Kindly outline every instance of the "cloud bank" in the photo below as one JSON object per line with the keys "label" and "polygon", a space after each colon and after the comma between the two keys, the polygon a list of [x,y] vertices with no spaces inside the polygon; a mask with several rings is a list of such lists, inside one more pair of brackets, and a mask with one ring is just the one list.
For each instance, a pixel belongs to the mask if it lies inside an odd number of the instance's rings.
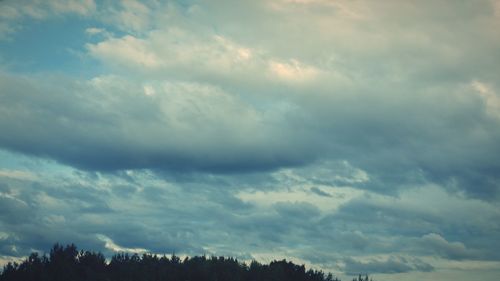
{"label": "cloud bank", "polygon": [[[285,257],[345,274],[370,271],[390,281],[400,277],[455,278],[450,272],[458,262],[472,274],[484,269],[483,277],[496,272],[487,266],[498,263],[500,179],[500,102],[499,1],[417,3],[394,1],[375,3],[368,1],[247,1],[235,5],[226,1],[163,2],[130,0],[117,3],[105,1],[0,2],[0,118],[0,195],[0,255],[6,260],[25,255],[32,250],[44,250],[56,241],[72,242],[111,253],[117,249],[189,254],[212,253],[262,259]],[[29,42],[54,42],[41,44],[36,53],[25,49]]]}

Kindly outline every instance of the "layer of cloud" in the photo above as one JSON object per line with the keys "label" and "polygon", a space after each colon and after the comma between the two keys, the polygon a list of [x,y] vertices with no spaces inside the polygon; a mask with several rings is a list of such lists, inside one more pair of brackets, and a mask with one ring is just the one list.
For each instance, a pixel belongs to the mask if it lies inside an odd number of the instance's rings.
{"label": "layer of cloud", "polygon": [[479,256],[473,252],[467,249],[463,243],[459,242],[450,242],[446,241],[443,237],[438,234],[431,233],[423,236],[422,239],[422,243],[427,245],[423,247],[428,247],[440,255],[446,258],[455,259],[473,259]]}
{"label": "layer of cloud", "polygon": [[[147,251],[167,253],[235,255],[244,259],[284,257],[342,273],[376,272],[392,281],[404,273],[416,280],[446,280],[446,270],[466,269],[473,273],[483,268],[487,277],[500,259],[499,246],[500,146],[499,22],[498,1],[411,3],[395,1],[374,4],[370,1],[243,1],[236,5],[228,1],[192,2],[129,1],[116,2],[68,1],[32,2],[0,1],[0,38],[14,42],[25,26],[55,18],[63,23],[73,16],[86,23],[72,29],[87,41],[71,51],[83,67],[96,66],[81,76],[34,71],[22,74],[0,60],[0,225],[0,255],[2,260],[23,256],[34,250],[45,250],[54,242],[70,242],[110,254],[116,251]],[[1,58],[8,58],[11,50],[2,47]]]}
{"label": "layer of cloud", "polygon": [[[279,127],[285,121],[275,120],[274,112],[259,109],[231,94],[215,86],[196,83],[163,81],[139,84],[116,77],[97,77],[89,81],[79,82],[67,80],[64,88],[51,86],[52,81],[42,81],[28,77],[24,78],[4,75],[2,79],[2,115],[10,117],[2,119],[0,127],[8,133],[2,135],[0,142],[10,149],[49,157],[79,167],[91,170],[111,170],[137,168],[203,170],[257,170],[301,163],[312,157],[306,150],[308,145],[299,137],[284,143],[292,137],[292,131]],[[12,122],[22,122],[24,126],[14,126]]]}
{"label": "layer of cloud", "polygon": [[54,17],[70,15],[76,15],[82,17],[88,16],[92,13],[96,11],[96,3],[92,0],[86,0],[82,1],[74,0],[56,0],[47,2],[39,1],[0,1],[0,40],[11,39],[14,34],[23,28],[23,22],[31,20],[44,20]]}
{"label": "layer of cloud", "polygon": [[[247,7],[256,18],[243,18],[237,26],[243,30],[241,36],[226,29],[223,18],[215,21],[217,28],[207,28],[205,22],[213,19],[211,7],[202,3],[184,6],[174,4],[162,5],[129,1],[116,6],[106,4],[99,16],[122,13],[142,19],[141,13],[147,13],[155,24],[135,24],[128,34],[118,36],[97,25],[91,31],[106,34],[81,47],[116,76],[96,77],[87,81],[66,81],[65,85],[34,77],[16,77],[3,72],[2,97],[6,118],[3,127],[11,133],[2,140],[2,147],[49,157],[85,169],[172,168],[218,171],[267,169],[306,164],[318,159],[339,161],[346,160],[372,177],[359,186],[387,193],[406,185],[429,181],[448,186],[449,190],[464,191],[468,196],[490,199],[498,197],[498,161],[493,157],[499,149],[497,94],[492,67],[481,55],[491,53],[485,49],[477,53],[460,37],[454,36],[445,40],[433,40],[443,35],[433,29],[436,25],[449,24],[438,20],[426,5],[401,10],[407,19],[393,12],[403,7],[397,6],[388,11],[342,2],[329,8],[340,16],[329,19],[312,7],[305,12],[312,22],[303,24],[294,5],[329,6],[322,2],[274,3],[284,6],[278,10],[258,2]],[[407,21],[415,37],[409,37],[403,30],[367,32],[361,24],[371,23],[380,27],[396,21]],[[275,34],[273,25],[258,36],[242,24],[260,25],[271,17],[283,19],[286,32]],[[307,32],[307,44],[298,44],[301,48],[284,48],[280,42],[294,42],[293,33],[298,24],[318,32]],[[485,8],[472,10],[475,19],[468,22],[468,28],[491,27]],[[25,126],[47,130],[32,129],[29,137],[13,130],[21,119]],[[411,24],[416,15],[429,18],[432,22],[419,28]],[[494,45],[499,44],[487,31],[480,32],[478,40]],[[358,44],[357,38],[378,35],[376,44]],[[120,17],[107,17],[106,25],[120,26]],[[336,28],[325,30],[324,25],[351,27],[348,34]],[[54,111],[53,107],[36,109],[44,104],[69,104]],[[471,73],[466,69],[476,68],[477,59],[484,63],[484,69]],[[440,78],[430,78],[428,72],[441,71]],[[72,148],[56,145],[59,141],[70,141]],[[465,14],[467,7],[449,7]],[[457,66],[458,57],[464,57],[463,68]],[[376,18],[377,13],[389,16],[383,21]],[[450,66],[464,71],[450,73]],[[42,140],[38,144],[30,143],[34,138]],[[321,38],[336,38],[334,43]],[[13,111],[14,105],[24,110]],[[65,113],[65,108],[77,113]],[[445,19],[453,24],[455,18]]]}
{"label": "layer of cloud", "polygon": [[[208,175],[204,173],[192,173],[181,180],[174,175],[164,175],[145,170],[131,170],[121,173],[84,172],[65,168],[56,163],[28,158],[22,161],[27,168],[33,160],[41,171],[27,177],[10,175],[25,175],[24,169],[10,170],[0,174],[2,209],[0,247],[2,256],[23,256],[34,250],[46,251],[55,240],[64,243],[75,242],[81,247],[100,250],[109,255],[119,251],[148,251],[158,253],[234,255],[244,260],[255,258],[262,261],[282,257],[341,274],[373,273],[388,274],[436,271],[435,259],[458,260],[464,265],[483,264],[500,259],[498,255],[498,230],[493,222],[498,221],[500,215],[493,204],[449,194],[442,187],[432,186],[414,188],[405,192],[400,198],[368,192],[361,192],[352,187],[327,185],[320,186],[331,195],[327,197],[310,191],[310,182],[298,181],[295,176],[301,168],[279,170],[270,177],[266,172],[256,173],[251,181],[243,175]],[[484,220],[474,220],[473,211],[480,211]],[[2,152],[7,158],[12,154]],[[474,236],[465,234],[474,231]]]}

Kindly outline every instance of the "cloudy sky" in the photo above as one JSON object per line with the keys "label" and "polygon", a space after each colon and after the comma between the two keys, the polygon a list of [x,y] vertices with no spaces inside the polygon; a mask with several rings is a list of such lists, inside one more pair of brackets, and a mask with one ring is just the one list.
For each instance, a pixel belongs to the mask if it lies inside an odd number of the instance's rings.
{"label": "cloudy sky", "polygon": [[75,243],[81,248],[99,250],[111,256],[116,250],[187,255],[231,255],[243,260],[269,261],[283,258],[335,273],[340,278],[366,271],[379,280],[467,280],[500,276],[500,0],[457,1],[285,0],[237,1],[114,1],[72,0],[26,1],[4,0],[0,2],[0,264],[23,257],[33,251],[47,251],[54,242]]}

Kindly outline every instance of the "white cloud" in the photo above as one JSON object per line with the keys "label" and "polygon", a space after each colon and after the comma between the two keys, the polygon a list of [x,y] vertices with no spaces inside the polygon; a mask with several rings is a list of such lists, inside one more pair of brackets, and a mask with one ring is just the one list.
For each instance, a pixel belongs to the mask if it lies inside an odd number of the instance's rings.
{"label": "white cloud", "polygon": [[1,10],[0,8],[0,19],[5,20],[10,20],[18,18],[22,16],[21,12],[14,6],[8,5],[4,5],[6,4],[2,3],[3,5]]}
{"label": "white cloud", "polygon": [[144,94],[147,96],[154,96],[156,92],[153,86],[149,85],[145,85],[143,86],[144,92]]}
{"label": "white cloud", "polygon": [[243,191],[237,194],[236,196],[245,202],[249,202],[258,206],[268,208],[277,203],[282,203],[286,202],[291,203],[296,202],[309,203],[319,208],[324,213],[332,214],[345,203],[360,196],[364,192],[351,188],[329,188],[329,193],[333,196],[329,197],[320,196],[306,191],[303,187],[297,186],[286,186],[286,189],[274,191]]}
{"label": "white cloud", "polygon": [[353,1],[349,1],[315,0],[276,0],[274,1],[269,1],[269,4],[273,9],[284,12],[288,12],[292,9],[318,9],[315,11],[322,10],[326,10],[333,13],[338,17],[341,17],[347,19],[364,20],[369,13],[369,9],[367,9],[366,4],[361,1],[351,2]]}
{"label": "white cloud", "polygon": [[498,20],[499,19],[500,21],[500,1],[498,0],[491,0],[492,6],[493,4],[494,13]]}
{"label": "white cloud", "polygon": [[18,170],[11,170],[1,169],[0,167],[0,177],[6,177],[16,179],[28,180],[33,181],[38,179],[37,175],[36,175],[33,173],[28,171]]}
{"label": "white cloud", "polygon": [[88,15],[96,10],[96,3],[92,0],[52,0],[48,2],[50,6],[51,11],[58,13],[74,13],[86,16]]}
{"label": "white cloud", "polygon": [[149,33],[143,38],[127,35],[121,38],[110,38],[95,44],[88,44],[87,47],[91,55],[109,64],[119,64],[128,67],[132,70],[139,70],[168,72],[174,70],[177,76],[190,69],[190,75],[230,75],[235,73],[252,71],[256,64],[254,50],[238,44],[220,35],[209,36],[205,35],[200,35],[176,28],[169,28],[165,30],[156,30]]}
{"label": "white cloud", "polygon": [[435,233],[430,233],[425,235],[421,238],[426,247],[427,247],[438,254],[444,257],[452,259],[468,259],[475,258],[478,256],[473,252],[467,249],[463,243],[459,242],[449,242],[440,235]]}
{"label": "white cloud", "polygon": [[489,115],[500,119],[500,98],[496,92],[495,92],[491,86],[476,80],[470,83],[473,88],[480,96],[484,101],[486,106],[486,110]]}
{"label": "white cloud", "polygon": [[19,256],[9,256],[4,255],[0,256],[0,266],[2,266],[2,267],[8,264],[9,263],[18,263],[18,264],[22,263],[25,259],[27,257]]}
{"label": "white cloud", "polygon": [[303,82],[310,81],[317,77],[320,71],[314,67],[305,65],[294,58],[286,62],[269,61],[269,67],[270,71],[279,78],[291,82]]}
{"label": "white cloud", "polygon": [[92,55],[101,59],[128,66],[133,68],[138,67],[155,68],[161,66],[163,63],[161,59],[153,52],[149,49],[148,42],[130,35],[127,35],[121,38],[111,38],[106,41],[101,42],[94,45],[89,43],[87,47]]}
{"label": "white cloud", "polygon": [[85,29],[85,33],[89,35],[90,36],[102,36],[106,38],[110,38],[112,37],[112,33],[108,32],[106,29],[102,28],[95,27],[92,27]]}
{"label": "white cloud", "polygon": [[125,253],[136,253],[140,254],[148,252],[148,250],[143,248],[133,248],[123,247],[118,245],[110,238],[105,235],[101,234],[96,234],[97,238],[105,243],[104,247],[114,252]]}
{"label": "white cloud", "polygon": [[120,2],[121,6],[121,9],[115,10],[113,7],[110,12],[111,16],[110,19],[114,21],[115,25],[121,29],[130,30],[137,32],[146,31],[150,25],[151,11],[149,7],[143,3],[139,1],[133,0],[125,0]]}
{"label": "white cloud", "polygon": [[92,28],[88,28],[84,31],[88,34],[91,35],[95,35],[100,33],[105,32],[105,30],[101,28],[91,27]]}
{"label": "white cloud", "polygon": [[0,1],[0,40],[5,39],[9,39],[9,36],[21,29],[23,25],[23,21],[27,18],[31,18],[39,20],[45,20],[55,16],[65,16],[69,14],[75,14],[86,17],[91,15],[96,9],[96,5],[93,0],[53,0],[49,1]]}
{"label": "white cloud", "polygon": [[312,65],[302,62],[295,58],[285,60],[274,58],[262,50],[240,44],[225,36],[214,34],[203,34],[204,30],[187,30],[175,27],[169,27],[165,29],[159,29],[148,32],[141,37],[137,36],[127,35],[121,38],[110,38],[94,44],[87,44],[87,49],[92,56],[109,65],[125,66],[139,75],[145,75],[140,71],[145,71],[150,75],[170,75],[176,77],[188,78],[199,77],[203,79],[210,77],[216,77],[225,81],[246,81],[245,84],[254,82],[259,84],[280,81],[297,84],[315,81],[324,75],[323,71]]}

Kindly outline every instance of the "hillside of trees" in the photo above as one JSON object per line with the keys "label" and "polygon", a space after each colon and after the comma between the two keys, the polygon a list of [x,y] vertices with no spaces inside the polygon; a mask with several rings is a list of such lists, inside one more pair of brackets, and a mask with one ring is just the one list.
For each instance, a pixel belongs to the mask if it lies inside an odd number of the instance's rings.
{"label": "hillside of trees", "polygon": [[[285,260],[279,261],[274,261],[269,264],[263,264],[253,261],[248,265],[233,258],[196,256],[182,259],[174,255],[170,257],[147,254],[141,255],[115,254],[108,263],[102,253],[90,251],[79,251],[74,244],[64,246],[55,243],[48,256],[33,253],[21,263],[10,263],[5,266],[0,276],[0,281],[151,281],[340,281],[330,273],[326,274],[324,272],[305,268],[304,265],[297,265]],[[368,276],[363,277],[359,276],[355,281],[368,281]]]}

